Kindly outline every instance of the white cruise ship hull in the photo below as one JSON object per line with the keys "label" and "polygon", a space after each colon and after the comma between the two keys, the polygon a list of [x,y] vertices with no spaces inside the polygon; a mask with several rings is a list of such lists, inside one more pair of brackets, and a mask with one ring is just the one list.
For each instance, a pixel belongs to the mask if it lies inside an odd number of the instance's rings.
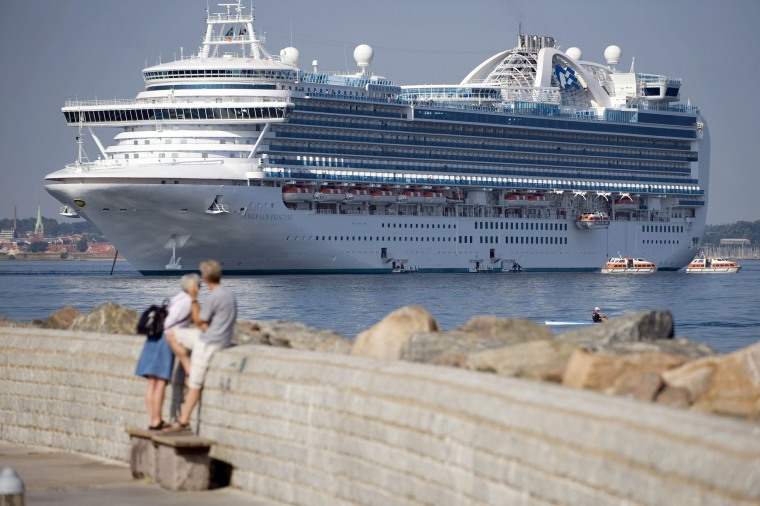
{"label": "white cruise ship hull", "polygon": [[[558,220],[429,216],[326,214],[290,210],[284,205],[280,188],[256,186],[210,186],[142,184],[53,184],[46,187],[60,201],[83,200],[87,205],[78,213],[93,223],[141,273],[151,275],[197,270],[199,262],[210,257],[219,260],[227,273],[249,274],[266,273],[392,273],[394,259],[403,259],[406,264],[420,272],[505,272],[516,262],[526,271],[598,271],[611,254],[618,251],[630,251],[652,259],[663,270],[678,270],[694,256],[688,238],[693,235],[692,224],[684,223],[683,234],[661,233],[649,239],[650,245],[642,244],[641,222],[614,221],[605,230],[579,230],[570,218],[561,231],[539,230]],[[206,213],[208,202],[223,192],[228,213]],[[499,229],[511,222],[516,226],[510,230]],[[506,243],[511,235],[518,244]]]}

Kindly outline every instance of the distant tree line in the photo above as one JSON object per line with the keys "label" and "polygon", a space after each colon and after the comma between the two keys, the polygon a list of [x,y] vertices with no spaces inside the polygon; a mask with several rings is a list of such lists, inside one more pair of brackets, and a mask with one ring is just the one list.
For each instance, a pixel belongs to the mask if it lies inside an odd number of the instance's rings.
{"label": "distant tree line", "polygon": [[719,245],[721,240],[726,238],[739,239],[750,239],[752,246],[760,244],[760,220],[752,222],[744,221],[739,221],[731,224],[719,225],[710,225],[706,226],[703,242],[710,244]]}
{"label": "distant tree line", "polygon": [[[89,234],[89,239],[94,242],[98,242],[103,241],[102,235],[97,228],[85,220],[81,219],[74,221],[67,221],[63,223],[59,223],[54,219],[41,217],[46,237],[57,237],[71,235],[76,235]],[[28,232],[34,232],[37,220],[36,218],[16,219],[16,227],[17,233],[21,236]],[[13,225],[13,219],[0,219],[0,229],[10,229]]]}

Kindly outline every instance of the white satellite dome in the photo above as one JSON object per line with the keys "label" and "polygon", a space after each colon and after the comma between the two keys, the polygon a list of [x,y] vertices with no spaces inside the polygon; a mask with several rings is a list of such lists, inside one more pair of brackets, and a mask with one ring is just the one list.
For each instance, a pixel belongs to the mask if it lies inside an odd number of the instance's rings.
{"label": "white satellite dome", "polygon": [[615,45],[611,45],[606,48],[604,52],[604,56],[607,62],[607,64],[613,66],[619,63],[622,52],[621,48]]}
{"label": "white satellite dome", "polygon": [[581,60],[582,58],[582,50],[577,47],[570,47],[572,48],[568,48],[566,52],[565,52],[567,56],[575,60]]}
{"label": "white satellite dome", "polygon": [[364,74],[367,66],[368,67],[372,60],[374,52],[370,45],[365,44],[361,44],[356,47],[353,54],[355,60],[357,64],[361,69]]}
{"label": "white satellite dome", "polygon": [[286,47],[280,51],[280,55],[282,59],[290,62],[295,65],[298,65],[300,58],[300,53],[298,49],[294,47]]}

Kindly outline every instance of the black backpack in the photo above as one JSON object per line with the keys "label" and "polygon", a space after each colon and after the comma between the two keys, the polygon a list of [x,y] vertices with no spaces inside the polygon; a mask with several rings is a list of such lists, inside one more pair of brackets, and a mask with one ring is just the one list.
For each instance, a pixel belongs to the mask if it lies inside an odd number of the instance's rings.
{"label": "black backpack", "polygon": [[159,338],[162,334],[164,330],[164,322],[168,314],[167,303],[160,305],[152,305],[142,313],[137,324],[137,333],[146,335],[153,338]]}

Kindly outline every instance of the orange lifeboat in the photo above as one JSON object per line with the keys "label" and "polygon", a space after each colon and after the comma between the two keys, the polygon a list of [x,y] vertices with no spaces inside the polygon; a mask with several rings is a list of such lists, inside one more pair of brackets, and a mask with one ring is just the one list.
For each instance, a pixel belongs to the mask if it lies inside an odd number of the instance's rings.
{"label": "orange lifeboat", "polygon": [[376,190],[370,190],[370,201],[374,203],[389,203],[396,202],[397,198],[395,192],[391,190],[385,189],[380,189]]}
{"label": "orange lifeboat", "polygon": [[534,207],[546,207],[550,205],[550,200],[548,196],[543,194],[533,194],[527,196],[527,202],[529,206]]}
{"label": "orange lifeboat", "polygon": [[423,201],[427,204],[442,204],[446,202],[446,198],[442,191],[424,191],[422,194]]}
{"label": "orange lifeboat", "polygon": [[360,188],[350,188],[346,193],[346,199],[349,199],[355,202],[366,202],[370,200],[371,196],[369,190]]}
{"label": "orange lifeboat", "polygon": [[312,196],[312,191],[308,188],[304,186],[285,186],[282,191],[283,196],[283,200],[287,202],[294,202],[311,200]]}
{"label": "orange lifeboat", "polygon": [[345,193],[342,188],[332,187],[328,186],[324,186],[318,190],[315,195],[315,199],[324,202],[336,202],[341,201],[345,199]]}
{"label": "orange lifeboat", "polygon": [[614,201],[614,209],[619,210],[638,210],[639,205],[638,201],[629,196],[625,195],[619,199]]}
{"label": "orange lifeboat", "polygon": [[576,226],[580,229],[605,229],[609,227],[610,221],[609,216],[603,212],[595,212],[591,213],[585,213],[576,219]]}

